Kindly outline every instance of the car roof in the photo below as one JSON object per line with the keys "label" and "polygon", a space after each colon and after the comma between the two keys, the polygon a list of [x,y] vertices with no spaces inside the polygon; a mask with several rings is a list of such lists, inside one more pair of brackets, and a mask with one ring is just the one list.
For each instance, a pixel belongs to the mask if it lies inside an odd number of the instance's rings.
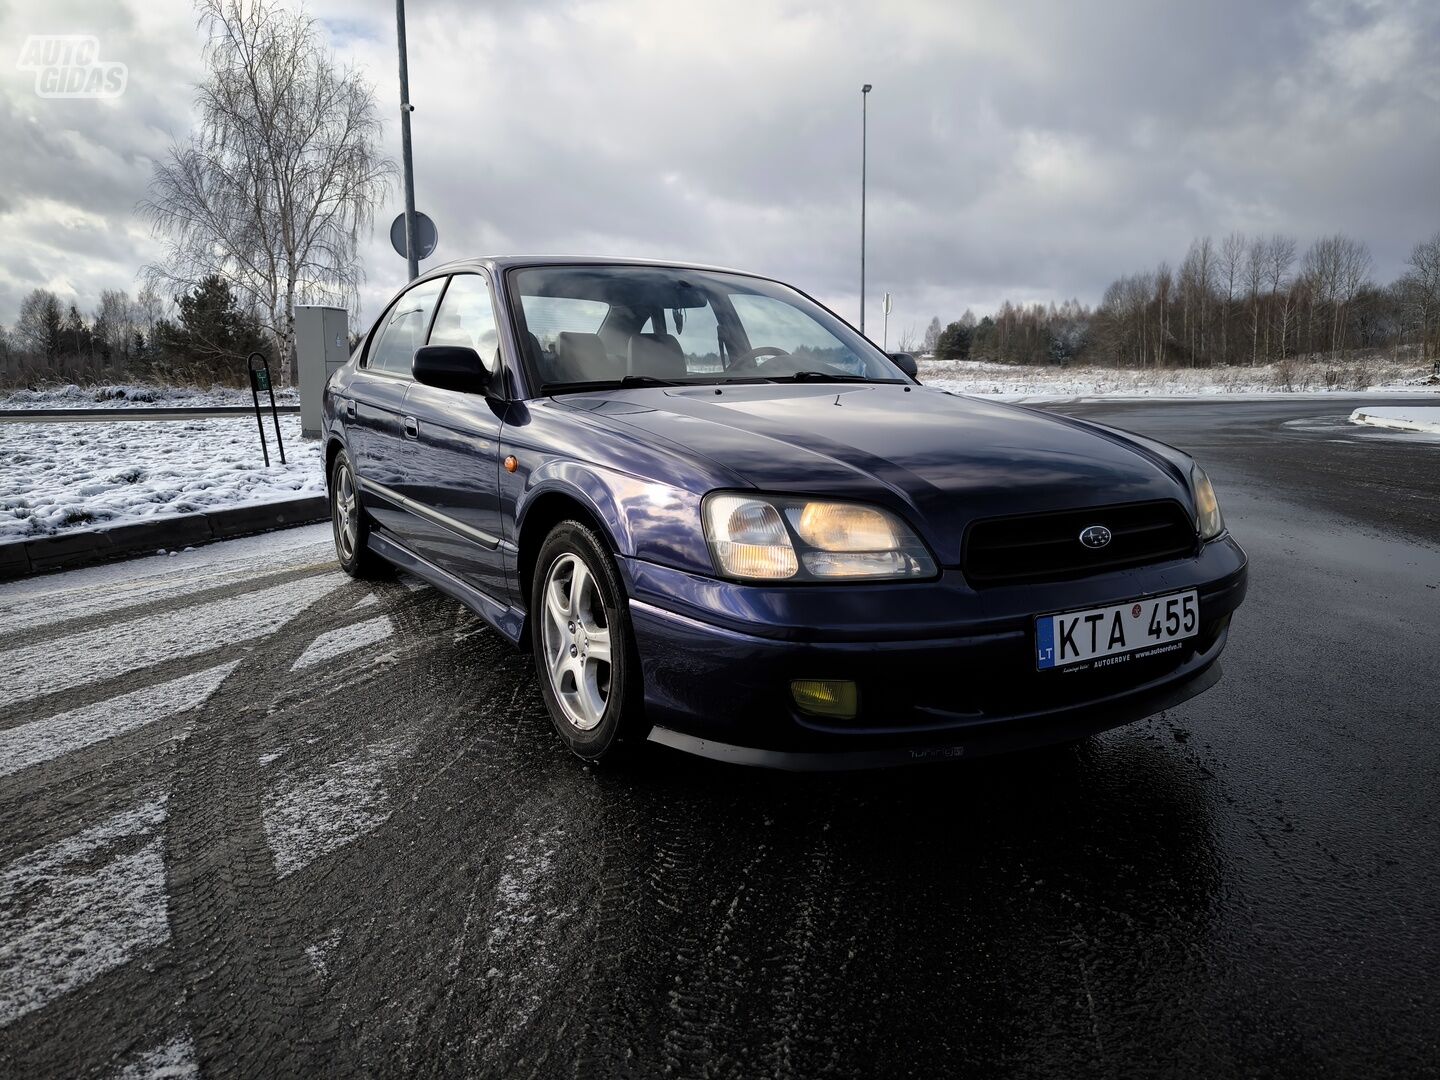
{"label": "car roof", "polygon": [[624,266],[646,266],[738,274],[754,277],[766,276],[731,268],[679,261],[618,257],[549,255],[510,255],[478,256],[456,260],[425,270],[421,276],[425,277],[468,267],[482,267],[494,273],[500,273],[515,267],[567,265]]}

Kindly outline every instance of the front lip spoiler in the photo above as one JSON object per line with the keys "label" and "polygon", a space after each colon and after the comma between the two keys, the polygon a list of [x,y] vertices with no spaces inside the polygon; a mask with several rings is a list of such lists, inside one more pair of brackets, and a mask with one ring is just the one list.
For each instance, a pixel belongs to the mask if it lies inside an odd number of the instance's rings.
{"label": "front lip spoiler", "polygon": [[741,746],[685,734],[656,724],[651,730],[647,741],[712,760],[796,772],[849,771],[958,760],[1038,747],[1080,738],[1134,722],[1183,703],[1215,685],[1221,679],[1221,666],[1217,659],[1187,681],[1126,702],[1084,707],[1032,722],[999,723],[964,738],[944,738],[897,747],[866,750],[783,751]]}

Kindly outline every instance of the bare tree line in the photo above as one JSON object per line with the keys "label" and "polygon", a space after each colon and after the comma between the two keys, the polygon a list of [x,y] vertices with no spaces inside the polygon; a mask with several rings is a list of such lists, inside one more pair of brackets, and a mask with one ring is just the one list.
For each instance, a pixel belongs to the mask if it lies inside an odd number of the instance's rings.
{"label": "bare tree line", "polygon": [[934,317],[922,337],[908,328],[900,343],[946,359],[979,359],[1028,364],[1083,362],[1132,367],[1250,365],[1300,357],[1347,356],[1356,350],[1401,350],[1440,371],[1440,231],[1414,247],[1402,277],[1385,286],[1372,279],[1373,260],[1366,244],[1340,233],[1318,239],[1301,256],[1296,239],[1284,233],[1253,237],[1234,231],[1217,241],[1207,236],[1194,240],[1177,269],[1164,260],[1153,270],[1120,276],[1105,289],[1100,305],[1093,310],[1073,300],[1060,304],[1015,304],[1006,300],[993,314],[977,319],[970,310],[946,326]]}
{"label": "bare tree line", "polygon": [[1440,364],[1440,231],[1413,249],[1406,273],[1389,285],[1377,285],[1372,278],[1373,259],[1366,244],[1341,233],[1319,238],[1300,256],[1295,238],[1284,234],[1249,237],[1235,231],[1216,244],[1209,236],[1193,241],[1177,271],[1163,261],[1156,269],[1120,277],[1109,286],[1091,321],[1089,359],[1135,366],[1257,364],[1287,358],[1349,353],[1357,349],[1390,349],[1413,345],[1422,361]]}

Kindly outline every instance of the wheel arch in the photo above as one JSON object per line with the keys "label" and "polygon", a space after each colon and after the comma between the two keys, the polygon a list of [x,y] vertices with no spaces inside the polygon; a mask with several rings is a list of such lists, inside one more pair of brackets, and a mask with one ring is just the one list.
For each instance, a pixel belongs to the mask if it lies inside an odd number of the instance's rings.
{"label": "wheel arch", "polygon": [[345,447],[343,442],[338,436],[330,435],[325,448],[325,461],[324,480],[327,492],[329,491],[334,465],[337,456]]}
{"label": "wheel arch", "polygon": [[621,551],[612,531],[605,523],[601,512],[590,499],[576,489],[557,485],[534,493],[526,503],[517,534],[516,574],[520,595],[528,609],[538,555],[545,539],[556,525],[566,520],[576,520],[593,530],[612,557]]}

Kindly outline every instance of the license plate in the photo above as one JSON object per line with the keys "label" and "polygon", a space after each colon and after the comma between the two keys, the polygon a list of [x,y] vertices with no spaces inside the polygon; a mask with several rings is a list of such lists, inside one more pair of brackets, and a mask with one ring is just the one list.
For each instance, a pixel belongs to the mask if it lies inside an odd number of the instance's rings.
{"label": "license plate", "polygon": [[1193,636],[1198,632],[1198,594],[1193,590],[1111,606],[1036,617],[1036,669],[1046,670],[1086,661],[1096,661],[1095,666],[1109,666],[1102,658],[1124,655],[1136,658],[1179,647],[1171,644]]}

